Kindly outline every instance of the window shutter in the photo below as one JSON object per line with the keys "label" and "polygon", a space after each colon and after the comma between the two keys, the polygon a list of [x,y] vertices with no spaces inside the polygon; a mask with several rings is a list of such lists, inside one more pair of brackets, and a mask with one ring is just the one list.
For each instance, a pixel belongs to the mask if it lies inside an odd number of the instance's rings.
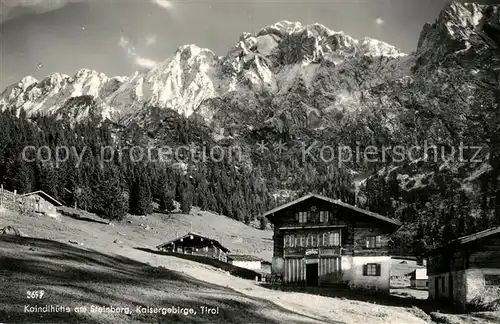
{"label": "window shutter", "polygon": [[366,263],[364,266],[363,264],[363,275],[366,276],[368,271],[367,272],[368,266]]}
{"label": "window shutter", "polygon": [[381,264],[376,264],[376,276],[380,276],[381,274]]}

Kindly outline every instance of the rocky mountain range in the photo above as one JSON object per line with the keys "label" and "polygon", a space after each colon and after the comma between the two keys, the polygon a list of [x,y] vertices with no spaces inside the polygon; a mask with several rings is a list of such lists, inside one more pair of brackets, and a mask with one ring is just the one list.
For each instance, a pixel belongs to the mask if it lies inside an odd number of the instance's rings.
{"label": "rocky mountain range", "polygon": [[[24,109],[28,115],[50,114],[76,121],[83,120],[91,115],[110,120],[120,126],[138,125],[147,132],[162,126],[150,116],[159,112],[174,111],[208,130],[214,142],[225,140],[249,149],[259,140],[271,142],[284,139],[292,152],[300,154],[300,146],[313,141],[350,147],[423,145],[424,141],[443,149],[445,159],[428,160],[425,152],[410,161],[395,161],[394,157],[374,163],[363,161],[350,161],[341,166],[354,176],[353,185],[359,191],[358,200],[372,209],[404,218],[409,209],[418,209],[422,215],[441,213],[451,206],[458,210],[461,202],[467,200],[471,215],[481,214],[483,218],[494,219],[500,202],[498,186],[498,159],[494,149],[498,146],[500,115],[498,104],[500,96],[500,6],[455,2],[446,7],[435,21],[424,26],[414,53],[406,54],[388,44],[371,38],[355,39],[342,32],[335,32],[320,24],[304,25],[297,22],[282,21],[262,29],[255,35],[244,33],[225,56],[217,56],[212,51],[192,45],[182,46],[169,58],[149,71],[125,77],[109,77],[99,72],[83,69],[71,77],[55,73],[40,81],[32,77],[26,77],[5,89],[0,96],[0,109]],[[454,148],[463,144],[484,148],[476,157],[480,162],[467,162],[450,159]],[[284,163],[285,180],[296,172],[294,158]],[[277,160],[276,156],[250,155],[249,163],[253,166],[266,159]],[[287,189],[287,181],[281,181],[275,192]],[[422,226],[414,214],[410,220],[416,226]]]}

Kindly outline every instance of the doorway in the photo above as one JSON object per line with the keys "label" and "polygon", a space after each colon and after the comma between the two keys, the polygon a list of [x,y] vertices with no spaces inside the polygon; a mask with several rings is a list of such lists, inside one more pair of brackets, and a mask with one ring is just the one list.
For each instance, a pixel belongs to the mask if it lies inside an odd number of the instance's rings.
{"label": "doorway", "polygon": [[318,263],[314,263],[310,264],[306,264],[306,285],[311,286],[318,286]]}

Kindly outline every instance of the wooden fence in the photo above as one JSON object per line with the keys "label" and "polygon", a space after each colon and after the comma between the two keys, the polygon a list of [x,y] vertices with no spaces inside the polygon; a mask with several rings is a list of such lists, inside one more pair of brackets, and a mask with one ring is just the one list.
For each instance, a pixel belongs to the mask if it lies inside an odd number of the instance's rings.
{"label": "wooden fence", "polygon": [[0,187],[0,207],[3,207],[7,209],[14,210],[18,210],[19,208],[19,201],[18,197],[16,190],[14,190],[14,192],[9,191],[3,188],[3,184]]}

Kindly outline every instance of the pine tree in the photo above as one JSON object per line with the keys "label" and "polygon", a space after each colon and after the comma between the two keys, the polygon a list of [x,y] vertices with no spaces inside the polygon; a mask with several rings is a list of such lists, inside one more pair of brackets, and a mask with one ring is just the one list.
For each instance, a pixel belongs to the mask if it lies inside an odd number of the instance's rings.
{"label": "pine tree", "polygon": [[121,220],[126,214],[128,207],[127,199],[123,190],[121,187],[119,179],[116,172],[109,172],[103,176],[103,180],[95,190],[94,195],[95,195],[94,202],[94,211],[105,218],[113,220],[114,219]]}
{"label": "pine tree", "polygon": [[136,167],[134,171],[134,176],[132,180],[131,180],[129,196],[129,212],[134,215],[147,215],[152,213],[152,197],[150,187],[144,172],[143,168]]}
{"label": "pine tree", "polygon": [[172,212],[174,209],[174,194],[172,190],[168,188],[164,187],[162,191],[159,202],[159,209],[168,213]]}

